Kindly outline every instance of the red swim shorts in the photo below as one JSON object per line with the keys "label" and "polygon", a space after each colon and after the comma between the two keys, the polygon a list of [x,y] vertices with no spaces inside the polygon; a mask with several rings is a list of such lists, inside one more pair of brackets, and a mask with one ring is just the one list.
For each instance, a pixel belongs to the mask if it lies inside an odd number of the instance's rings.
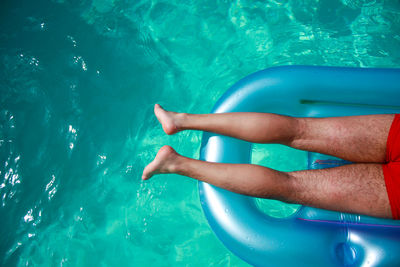
{"label": "red swim shorts", "polygon": [[386,164],[383,164],[383,172],[387,191],[392,213],[392,217],[397,220],[400,219],[400,114],[396,114],[391,126],[389,133],[387,142],[386,155]]}

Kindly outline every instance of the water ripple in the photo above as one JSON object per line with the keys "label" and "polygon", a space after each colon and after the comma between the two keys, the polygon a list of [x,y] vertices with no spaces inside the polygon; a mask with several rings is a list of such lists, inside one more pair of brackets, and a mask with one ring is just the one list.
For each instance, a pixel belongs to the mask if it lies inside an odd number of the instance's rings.
{"label": "water ripple", "polygon": [[[174,175],[159,176],[145,183],[140,181],[141,172],[163,144],[173,145],[181,154],[197,158],[201,134],[197,132],[183,132],[173,136],[165,136],[153,114],[152,107],[156,101],[173,110],[206,114],[229,86],[247,74],[270,66],[292,64],[379,67],[399,67],[400,60],[400,7],[397,1],[371,0],[309,0],[227,1],[97,0],[74,1],[52,0],[44,5],[23,0],[23,5],[10,3],[7,12],[2,12],[0,36],[0,178],[1,214],[4,218],[1,234],[5,236],[4,250],[0,255],[0,264],[11,265],[142,265],[152,262],[156,266],[192,264],[194,260],[200,265],[241,265],[240,261],[222,247],[210,231],[201,210],[195,181]],[[268,207],[279,214],[275,204]]]}

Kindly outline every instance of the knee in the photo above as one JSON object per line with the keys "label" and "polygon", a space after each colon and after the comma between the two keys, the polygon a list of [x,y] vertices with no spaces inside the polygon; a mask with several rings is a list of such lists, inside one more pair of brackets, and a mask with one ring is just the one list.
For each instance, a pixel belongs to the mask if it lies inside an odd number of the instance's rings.
{"label": "knee", "polygon": [[278,185],[276,185],[276,187],[271,194],[272,194],[269,198],[275,199],[281,201],[292,204],[298,204],[299,202],[299,195],[301,195],[301,192],[299,187],[300,183],[299,178],[295,173],[297,172],[282,172],[282,177],[284,178],[280,180]]}
{"label": "knee", "polygon": [[307,131],[307,122],[305,118],[300,118],[292,117],[291,120],[291,125],[290,130],[291,128],[291,133],[288,145],[292,147],[298,148],[302,144],[305,139],[305,134]]}

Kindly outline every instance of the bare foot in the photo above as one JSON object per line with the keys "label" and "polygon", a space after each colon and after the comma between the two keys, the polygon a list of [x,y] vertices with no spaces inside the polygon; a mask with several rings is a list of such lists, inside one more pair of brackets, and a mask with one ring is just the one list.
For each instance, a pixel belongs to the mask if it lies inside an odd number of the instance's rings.
{"label": "bare foot", "polygon": [[164,110],[159,104],[155,104],[154,108],[154,112],[159,122],[160,122],[165,133],[169,135],[175,134],[181,130],[180,125],[180,121],[182,120],[183,114]]}
{"label": "bare foot", "polygon": [[173,173],[176,161],[176,160],[179,155],[172,147],[166,145],[161,148],[158,152],[155,158],[151,163],[146,166],[144,170],[142,175],[142,179],[145,180],[150,179],[154,174],[165,173]]}

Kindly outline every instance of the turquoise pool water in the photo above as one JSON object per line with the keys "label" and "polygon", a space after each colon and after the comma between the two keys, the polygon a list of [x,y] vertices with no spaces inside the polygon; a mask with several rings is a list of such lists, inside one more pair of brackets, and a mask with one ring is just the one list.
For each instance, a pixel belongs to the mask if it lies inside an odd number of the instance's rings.
{"label": "turquoise pool water", "polygon": [[[198,157],[201,132],[183,132],[173,136],[165,136],[152,113],[154,103],[160,103],[168,109],[198,113],[208,113],[217,99],[237,80],[250,73],[270,66],[294,64],[375,67],[400,67],[400,1],[367,0],[237,1],[162,1],[92,0],[16,1],[6,0],[0,4],[0,188],[1,201],[0,266],[23,266],[248,266],[222,246],[210,229],[200,207],[196,181],[175,175],[159,176],[145,183],[140,180],[142,170],[162,145],[169,144],[185,156]],[[305,168],[304,152],[285,150],[278,146],[258,146],[254,148],[253,161],[264,165],[287,171]],[[277,202],[258,201],[262,209],[277,217],[286,213]]]}

